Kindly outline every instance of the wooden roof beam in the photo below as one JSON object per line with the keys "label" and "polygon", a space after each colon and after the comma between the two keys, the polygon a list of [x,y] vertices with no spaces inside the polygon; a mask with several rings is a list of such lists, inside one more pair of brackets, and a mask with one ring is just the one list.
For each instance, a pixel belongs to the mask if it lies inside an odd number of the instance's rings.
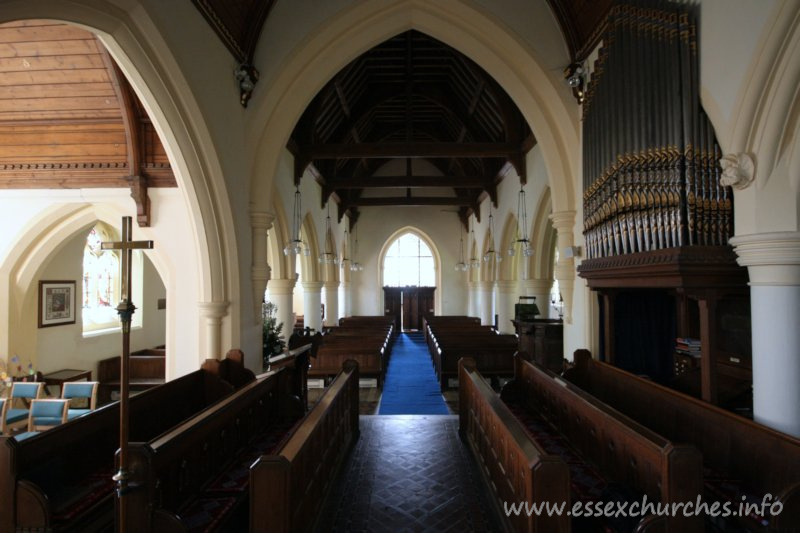
{"label": "wooden roof beam", "polygon": [[474,203],[474,198],[458,197],[423,197],[403,196],[401,197],[372,197],[353,199],[349,200],[349,206],[358,206],[362,207],[371,206],[470,206]]}
{"label": "wooden roof beam", "polygon": [[335,179],[328,182],[331,189],[390,188],[407,188],[444,187],[477,188],[484,188],[492,184],[492,179],[481,176],[375,176],[368,178],[358,178],[352,177]]}
{"label": "wooden roof beam", "polygon": [[489,142],[467,143],[441,142],[393,142],[391,143],[340,143],[318,144],[305,147],[301,151],[311,159],[398,158],[447,158],[452,157],[475,158],[508,158],[512,155],[519,152],[520,147],[519,143],[493,143]]}

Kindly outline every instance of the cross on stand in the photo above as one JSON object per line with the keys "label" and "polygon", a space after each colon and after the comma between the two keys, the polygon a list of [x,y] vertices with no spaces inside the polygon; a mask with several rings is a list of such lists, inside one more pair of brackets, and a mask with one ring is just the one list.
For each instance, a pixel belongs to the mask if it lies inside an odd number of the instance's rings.
{"label": "cross on stand", "polygon": [[121,301],[117,307],[122,329],[122,352],[120,366],[120,390],[119,471],[112,477],[117,484],[118,512],[118,526],[117,530],[124,533],[126,521],[126,501],[125,496],[128,490],[128,471],[129,389],[130,332],[132,316],[136,308],[131,300],[131,285],[132,249],[153,249],[153,241],[132,241],[132,217],[126,215],[122,220],[122,240],[118,242],[103,242],[100,247],[104,250],[121,250]]}

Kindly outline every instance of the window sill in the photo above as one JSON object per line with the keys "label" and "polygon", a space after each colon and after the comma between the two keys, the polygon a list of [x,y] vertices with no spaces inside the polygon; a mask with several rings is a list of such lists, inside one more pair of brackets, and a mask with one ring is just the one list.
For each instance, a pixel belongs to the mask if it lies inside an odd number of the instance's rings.
{"label": "window sill", "polygon": [[[89,331],[85,331],[81,334],[83,338],[88,338],[99,337],[105,335],[116,334],[121,333],[121,326],[117,326],[113,327]],[[131,325],[131,331],[134,331],[142,329],[142,325]]]}

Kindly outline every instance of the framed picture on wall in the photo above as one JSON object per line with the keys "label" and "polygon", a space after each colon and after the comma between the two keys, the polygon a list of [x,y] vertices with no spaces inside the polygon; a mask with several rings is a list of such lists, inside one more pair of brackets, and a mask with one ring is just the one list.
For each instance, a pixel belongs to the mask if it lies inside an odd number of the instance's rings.
{"label": "framed picture on wall", "polygon": [[49,281],[39,280],[39,313],[38,326],[39,328],[68,324],[72,324],[76,322],[76,305],[75,301],[76,291],[76,285],[75,281]]}

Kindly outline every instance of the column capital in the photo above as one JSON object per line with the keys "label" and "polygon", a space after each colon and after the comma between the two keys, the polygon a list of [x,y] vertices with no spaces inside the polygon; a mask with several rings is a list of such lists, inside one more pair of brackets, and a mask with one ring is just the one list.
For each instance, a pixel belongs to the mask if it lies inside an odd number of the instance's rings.
{"label": "column capital", "polygon": [[527,279],[523,280],[524,286],[527,289],[540,292],[545,292],[549,293],[550,289],[553,284],[553,280],[549,279]]}
{"label": "column capital", "polygon": [[254,210],[251,206],[250,219],[251,227],[259,229],[269,230],[270,229],[275,218],[275,214],[271,212],[266,211]]}
{"label": "column capital", "polygon": [[198,302],[198,307],[199,307],[201,316],[214,319],[220,319],[226,315],[230,302],[226,301],[219,302]]}
{"label": "column capital", "polygon": [[513,293],[518,286],[518,282],[515,280],[496,280],[496,286],[499,293]]}
{"label": "column capital", "polygon": [[327,290],[334,290],[334,289],[338,290],[340,283],[339,281],[330,280],[324,282],[323,285],[326,291]]}
{"label": "column capital", "polygon": [[320,292],[325,282],[319,281],[304,281],[300,284],[306,292]]}
{"label": "column capital", "polygon": [[558,232],[565,230],[572,231],[574,226],[575,221],[576,211],[558,211],[550,214],[549,217],[553,224],[553,226]]}
{"label": "column capital", "polygon": [[734,247],[739,265],[747,267],[750,279],[750,285],[771,285],[775,286],[800,285],[800,232],[772,232],[766,233],[733,236],[729,241]]}
{"label": "column capital", "polygon": [[493,281],[484,280],[480,280],[476,282],[476,286],[477,286],[479,290],[486,291],[491,291],[496,283]]}
{"label": "column capital", "polygon": [[271,294],[292,294],[296,285],[296,279],[270,279],[267,285],[267,289],[269,290]]}

